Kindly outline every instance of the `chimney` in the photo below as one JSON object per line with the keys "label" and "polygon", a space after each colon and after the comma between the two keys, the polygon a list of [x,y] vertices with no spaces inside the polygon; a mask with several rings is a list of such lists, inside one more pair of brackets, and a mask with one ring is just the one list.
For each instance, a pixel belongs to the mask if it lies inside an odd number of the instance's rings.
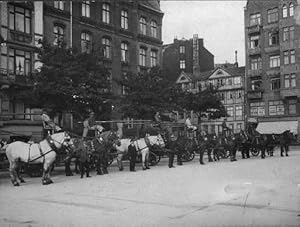
{"label": "chimney", "polygon": [[238,68],[238,64],[237,55],[237,49],[235,52],[235,63],[234,63],[236,67],[237,68]]}

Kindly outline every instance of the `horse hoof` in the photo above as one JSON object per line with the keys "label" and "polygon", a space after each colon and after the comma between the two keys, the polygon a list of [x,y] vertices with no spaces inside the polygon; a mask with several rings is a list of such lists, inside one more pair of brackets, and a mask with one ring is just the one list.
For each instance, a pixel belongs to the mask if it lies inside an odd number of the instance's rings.
{"label": "horse hoof", "polygon": [[21,185],[17,182],[13,183],[14,186],[19,186]]}
{"label": "horse hoof", "polygon": [[50,178],[48,181],[49,184],[52,184],[53,182]]}
{"label": "horse hoof", "polygon": [[21,179],[20,182],[22,183],[26,183],[24,179]]}
{"label": "horse hoof", "polygon": [[147,170],[147,168],[143,168],[143,170]]}
{"label": "horse hoof", "polygon": [[43,181],[42,184],[44,185],[48,185],[50,183],[46,182]]}

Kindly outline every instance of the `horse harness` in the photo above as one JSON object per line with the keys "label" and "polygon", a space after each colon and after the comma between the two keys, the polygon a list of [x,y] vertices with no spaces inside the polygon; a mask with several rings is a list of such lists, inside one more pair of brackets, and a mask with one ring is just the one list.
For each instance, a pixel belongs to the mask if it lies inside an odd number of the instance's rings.
{"label": "horse harness", "polygon": [[42,149],[40,143],[38,143],[38,147],[40,152],[40,156],[32,160],[30,160],[30,154],[31,146],[34,144],[29,144],[29,150],[28,159],[28,163],[31,162],[32,162],[42,157],[43,157],[43,164],[45,161],[45,155],[46,155],[51,152],[53,152],[51,151],[57,152],[58,150],[54,144],[54,140],[49,136],[47,136],[46,139],[47,142],[51,149],[52,150],[50,150],[45,153],[42,152]]}

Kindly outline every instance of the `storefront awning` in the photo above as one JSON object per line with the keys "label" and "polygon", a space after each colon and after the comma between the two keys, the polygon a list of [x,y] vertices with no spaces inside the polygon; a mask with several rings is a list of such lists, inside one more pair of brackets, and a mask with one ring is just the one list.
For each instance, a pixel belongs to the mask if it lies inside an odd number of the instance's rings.
{"label": "storefront awning", "polygon": [[295,134],[298,134],[298,121],[278,121],[274,122],[260,122],[255,130],[262,134],[280,134],[287,130],[289,130]]}

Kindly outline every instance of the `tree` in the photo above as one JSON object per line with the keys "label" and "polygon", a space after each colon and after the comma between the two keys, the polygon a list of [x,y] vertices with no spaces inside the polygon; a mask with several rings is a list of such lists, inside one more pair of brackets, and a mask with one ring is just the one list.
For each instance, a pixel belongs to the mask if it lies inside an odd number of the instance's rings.
{"label": "tree", "polygon": [[196,93],[188,92],[183,92],[183,93],[180,97],[179,101],[178,101],[180,106],[184,109],[190,111],[192,111],[197,114],[199,119],[205,114],[211,119],[216,119],[218,118],[227,116],[225,108],[222,103],[217,91],[217,89],[210,86],[207,88]]}
{"label": "tree", "polygon": [[72,112],[77,113],[81,116],[91,109],[97,113],[100,113],[107,100],[111,98],[111,88],[110,73],[105,67],[102,60],[101,51],[95,49],[91,54],[85,53],[80,53],[73,50],[57,46],[52,46],[44,42],[39,54],[40,60],[43,65],[40,70],[33,78],[35,85],[34,94],[36,98],[34,103],[38,106],[44,108],[49,108],[54,112]]}
{"label": "tree", "polygon": [[126,77],[116,82],[125,88],[126,94],[119,98],[119,103],[121,112],[123,112],[124,116],[130,117],[138,119],[153,119],[153,116],[156,111],[164,112],[165,111],[171,111],[177,108],[175,103],[177,91],[163,75],[161,70],[158,68],[152,68],[149,72],[138,74],[128,73]]}

